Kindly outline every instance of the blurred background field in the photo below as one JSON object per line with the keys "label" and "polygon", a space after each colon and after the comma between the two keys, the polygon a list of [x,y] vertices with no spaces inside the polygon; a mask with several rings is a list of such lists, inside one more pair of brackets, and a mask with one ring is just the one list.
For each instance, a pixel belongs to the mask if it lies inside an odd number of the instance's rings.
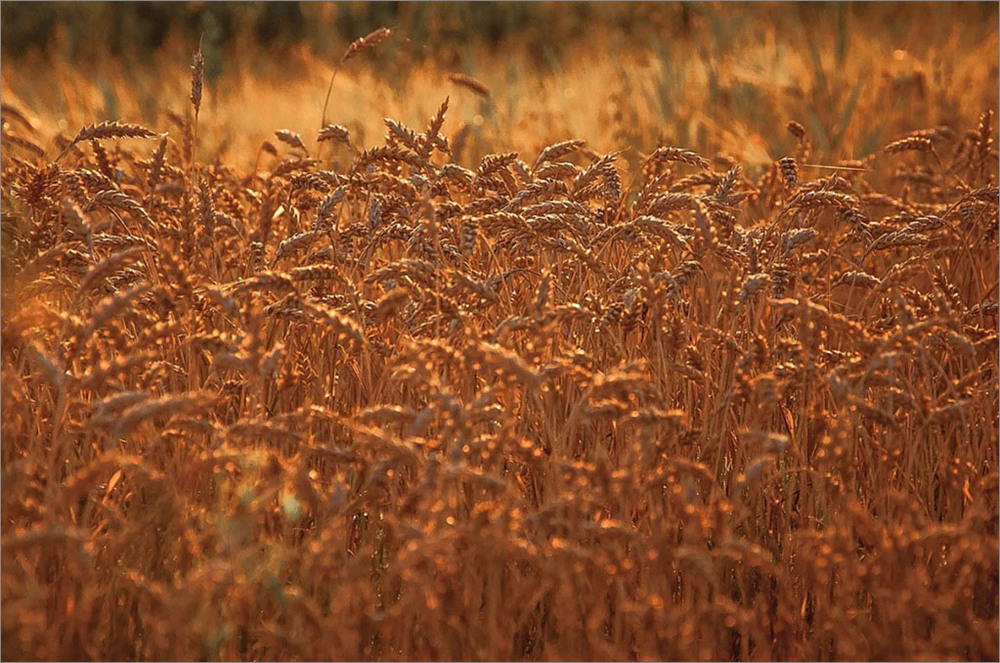
{"label": "blurred background field", "polygon": [[[169,130],[167,111],[183,112],[189,90],[190,55],[201,42],[206,56],[206,102],[200,121],[203,155],[250,167],[260,145],[279,127],[299,132],[310,142],[319,128],[326,89],[335,64],[350,41],[382,25],[394,29],[393,38],[348,64],[335,80],[328,120],[348,127],[361,146],[376,145],[384,134],[383,116],[419,127],[450,94],[451,106],[446,133],[467,135],[458,162],[473,163],[494,149],[532,154],[551,142],[584,136],[595,153],[623,150],[623,163],[633,164],[659,144],[678,145],[712,155],[723,152],[749,165],[766,165],[792,150],[793,138],[781,129],[789,118],[802,122],[815,139],[815,160],[860,159],[904,132],[935,125],[972,126],[982,109],[994,106],[998,95],[997,3],[76,3],[4,2],[2,14],[2,95],[35,113],[42,133],[57,128],[66,135],[93,121],[117,119]],[[453,72],[471,76],[490,88],[485,98],[450,81]]]}

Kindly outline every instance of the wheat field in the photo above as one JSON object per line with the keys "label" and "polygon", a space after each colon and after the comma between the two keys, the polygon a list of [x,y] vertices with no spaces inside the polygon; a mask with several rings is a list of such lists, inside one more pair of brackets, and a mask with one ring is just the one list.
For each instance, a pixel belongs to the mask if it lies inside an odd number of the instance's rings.
{"label": "wheat field", "polygon": [[[689,66],[684,98],[643,92],[648,54],[623,50],[624,79],[608,64],[588,69],[570,48],[566,66],[544,76],[491,70],[485,46],[476,77],[436,58],[415,66],[404,84],[378,83],[401,29],[380,26],[338,46],[333,59],[301,51],[285,82],[233,70],[212,79],[212,50],[177,36],[162,49],[162,98],[144,111],[134,72],[110,60],[90,70],[63,58],[33,82],[29,56],[4,67],[2,119],[2,659],[17,660],[998,660],[998,172],[996,100],[996,5],[992,25],[973,49],[974,32],[926,35],[927,53],[890,54],[883,83],[855,84],[851,77],[880,47],[877,18],[853,26],[841,56],[827,33],[802,36],[845,67],[813,68],[807,51],[782,55],[781,66],[830,98],[796,95],[765,66],[750,94],[738,65],[707,59]],[[559,100],[543,92],[561,77],[611,110],[587,120],[580,96]],[[788,7],[706,5],[698,11],[739,12],[764,23]],[[114,81],[116,117],[93,95],[103,75]]]}

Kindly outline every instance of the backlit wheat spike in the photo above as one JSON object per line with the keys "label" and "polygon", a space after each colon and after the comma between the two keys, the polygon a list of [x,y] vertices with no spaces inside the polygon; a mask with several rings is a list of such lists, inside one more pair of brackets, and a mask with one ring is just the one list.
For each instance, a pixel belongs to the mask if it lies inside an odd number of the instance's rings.
{"label": "backlit wheat spike", "polygon": [[392,34],[392,29],[385,27],[381,27],[364,36],[357,39],[351,43],[342,56],[340,62],[343,63],[351,59],[361,53],[376,46],[386,39]]}
{"label": "backlit wheat spike", "polygon": [[330,140],[343,143],[348,146],[351,146],[349,130],[341,125],[330,124],[323,127],[318,134],[317,142],[321,142]]}
{"label": "backlit wheat spike", "polygon": [[652,162],[675,162],[684,163],[706,171],[711,169],[711,165],[709,161],[703,157],[692,151],[674,147],[659,147],[648,157],[647,161]]}
{"label": "backlit wheat spike", "polygon": [[291,131],[282,129],[274,133],[278,140],[289,145],[294,148],[303,150],[304,152],[308,152],[308,150],[299,134]]}
{"label": "backlit wheat spike", "polygon": [[198,49],[193,55],[191,69],[191,87],[190,100],[194,109],[195,121],[197,121],[200,110],[202,98],[204,68],[205,62],[203,52],[200,44]]}
{"label": "backlit wheat spike", "polygon": [[763,273],[751,275],[745,280],[737,298],[737,302],[741,304],[745,302],[764,287],[770,283],[770,275]]}
{"label": "backlit wheat spike", "polygon": [[335,78],[341,66],[364,51],[372,49],[392,35],[392,29],[385,27],[381,27],[368,34],[353,41],[344,52],[333,72],[324,104],[321,126],[327,126],[326,117],[326,113]]}
{"label": "backlit wheat spike", "polygon": [[786,187],[791,190],[795,189],[798,183],[799,174],[798,165],[795,159],[790,157],[786,157],[779,160],[779,165]]}
{"label": "backlit wheat spike", "polygon": [[275,264],[284,257],[290,256],[307,248],[321,237],[325,235],[324,231],[314,230],[310,230],[290,237],[282,241],[279,245],[274,257]]}
{"label": "backlit wheat spike", "polygon": [[164,167],[167,145],[167,139],[163,138],[157,148],[153,155],[149,172],[148,183],[151,188],[155,188],[160,182]]}
{"label": "backlit wheat spike", "polygon": [[80,290],[83,291],[108,274],[140,259],[143,255],[143,251],[141,247],[133,247],[111,255],[99,263],[90,268],[80,285]]}
{"label": "backlit wheat spike", "polygon": [[566,162],[553,162],[549,161],[541,165],[535,170],[535,174],[541,179],[546,180],[564,180],[576,176],[579,170],[574,164]]}
{"label": "backlit wheat spike", "polygon": [[857,270],[851,270],[843,273],[836,280],[833,285],[839,285],[841,284],[866,288],[876,288],[883,282],[878,278],[865,272]]}
{"label": "backlit wheat spike", "polygon": [[449,80],[458,86],[470,90],[479,96],[486,98],[490,98],[490,91],[487,86],[473,77],[458,73],[453,73],[448,76]]}
{"label": "backlit wheat spike", "polygon": [[144,127],[134,124],[122,123],[115,121],[106,121],[100,123],[85,126],[73,140],[74,144],[81,141],[95,139],[142,138],[155,137],[156,133]]}
{"label": "backlit wheat spike", "polygon": [[56,163],[77,143],[88,140],[93,140],[131,138],[147,138],[159,135],[154,132],[140,125],[124,123],[113,121],[105,121],[97,124],[85,125],[56,158]]}
{"label": "backlit wheat spike", "polygon": [[127,435],[138,425],[144,421],[155,417],[166,416],[171,417],[198,411],[211,407],[215,400],[214,396],[207,392],[195,392],[175,395],[167,395],[157,399],[140,402],[125,409],[121,415],[110,438],[112,442]]}
{"label": "backlit wheat spike", "polygon": [[403,146],[412,151],[416,151],[418,147],[417,137],[415,132],[401,123],[386,117],[383,121],[389,129],[391,138]]}
{"label": "backlit wheat spike", "polygon": [[795,137],[801,140],[806,136],[806,130],[804,126],[798,122],[791,120],[787,123],[786,127],[789,133]]}
{"label": "backlit wheat spike", "polygon": [[927,152],[933,149],[933,142],[928,138],[920,136],[910,136],[895,141],[885,146],[882,151],[891,154],[907,151],[912,151]]}
{"label": "backlit wheat spike", "polygon": [[427,159],[435,146],[442,147],[447,144],[438,143],[441,139],[440,132],[444,122],[450,101],[450,97],[446,97],[441,104],[434,116],[430,119],[427,130],[421,140],[417,153],[422,159]]}
{"label": "backlit wheat spike", "polygon": [[540,153],[534,165],[533,170],[537,171],[541,165],[555,161],[581,149],[585,145],[585,141],[576,139],[564,141],[547,147]]}

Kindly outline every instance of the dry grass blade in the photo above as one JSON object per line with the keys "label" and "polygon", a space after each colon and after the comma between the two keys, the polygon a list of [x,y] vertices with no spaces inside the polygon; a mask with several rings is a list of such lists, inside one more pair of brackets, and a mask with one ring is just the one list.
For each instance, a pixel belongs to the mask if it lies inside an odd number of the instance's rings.
{"label": "dry grass blade", "polygon": [[38,124],[37,120],[33,118],[25,111],[19,108],[16,105],[6,102],[0,103],[0,115],[6,120],[13,120],[21,124],[30,131],[36,131]]}
{"label": "dry grass blade", "polygon": [[45,149],[33,141],[29,139],[6,130],[2,132],[2,142],[4,146],[15,145],[29,152],[39,159],[45,156]]}

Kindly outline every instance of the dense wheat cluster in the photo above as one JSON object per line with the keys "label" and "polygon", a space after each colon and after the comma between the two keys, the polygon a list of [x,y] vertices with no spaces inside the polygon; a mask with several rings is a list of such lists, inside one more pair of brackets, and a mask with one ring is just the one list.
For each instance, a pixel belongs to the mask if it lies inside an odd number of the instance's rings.
{"label": "dense wheat cluster", "polygon": [[[496,150],[475,164],[455,159],[462,133],[448,123],[448,101],[420,128],[387,119],[385,141],[366,149],[335,123],[310,136],[279,129],[249,171],[198,156],[204,58],[195,54],[188,108],[161,131],[126,122],[99,122],[47,145],[35,136],[30,109],[3,104],[2,459],[3,658],[281,660],[369,659],[656,660],[998,659],[998,201],[995,114],[987,110],[973,127],[935,127],[903,135],[864,159],[814,167],[812,133],[795,120],[786,126],[797,150],[763,169],[665,144],[648,153],[625,178],[616,154],[595,154],[582,139],[553,143],[535,155]],[[372,34],[348,48],[344,61],[387,35]]]}

